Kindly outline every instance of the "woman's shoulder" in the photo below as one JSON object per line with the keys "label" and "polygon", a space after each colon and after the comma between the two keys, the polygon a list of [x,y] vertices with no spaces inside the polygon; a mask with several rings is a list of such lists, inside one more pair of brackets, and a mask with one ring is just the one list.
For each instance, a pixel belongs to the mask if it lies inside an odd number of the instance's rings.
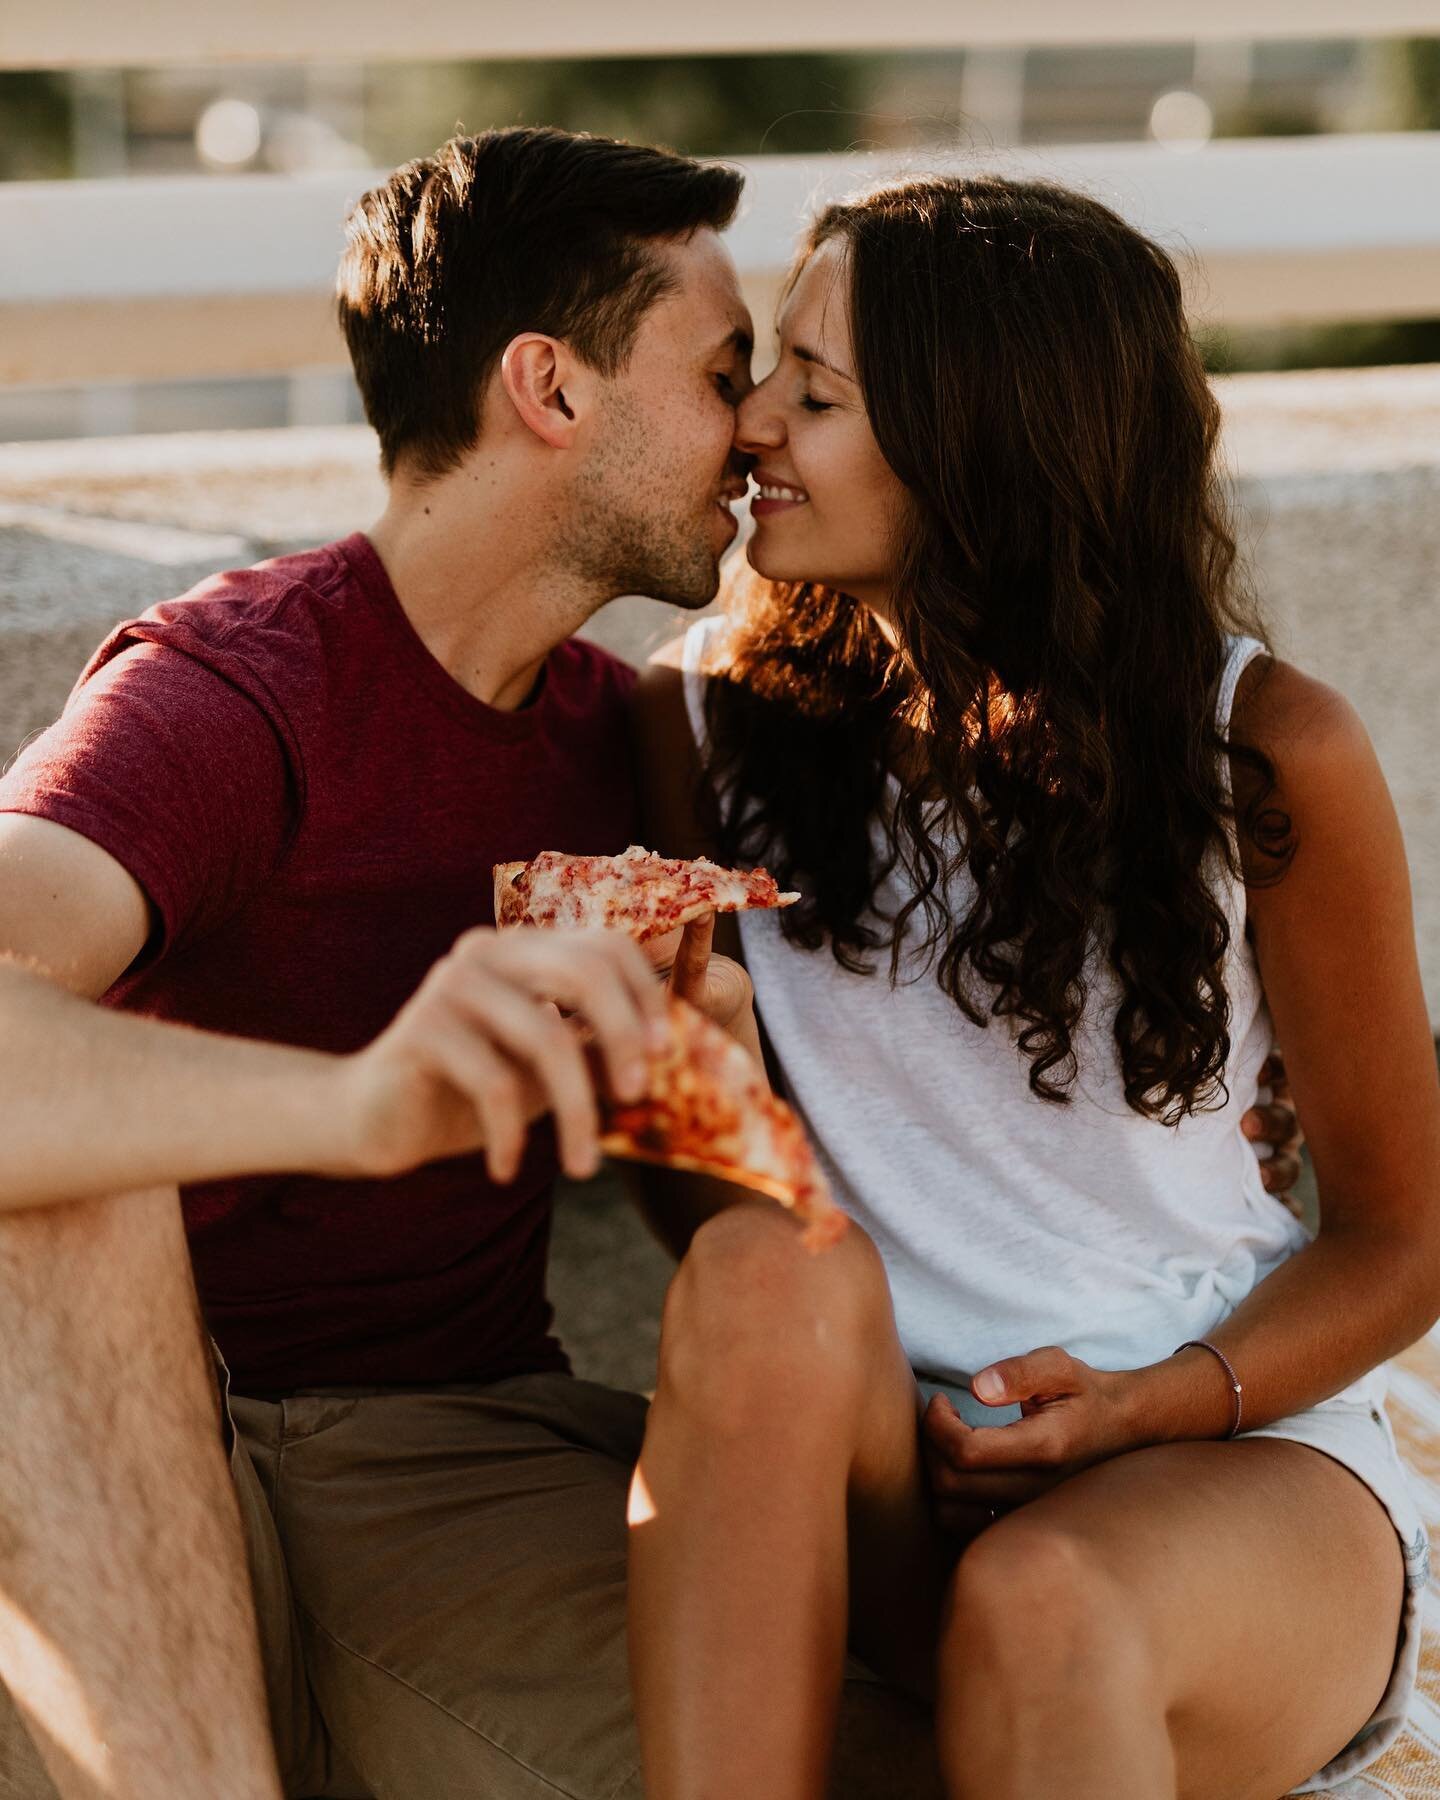
{"label": "woman's shoulder", "polygon": [[1366,729],[1355,707],[1339,690],[1282,659],[1267,654],[1254,657],[1240,676],[1231,717],[1231,736],[1264,752],[1288,781],[1305,780],[1373,754]]}
{"label": "woman's shoulder", "polygon": [[[1251,894],[1251,908],[1276,904],[1282,891],[1298,901],[1313,882],[1322,888],[1337,881],[1339,870],[1357,858],[1374,870],[1403,859],[1393,807],[1375,749],[1357,710],[1339,690],[1281,659],[1257,657],[1242,677],[1231,722],[1230,741],[1262,752],[1274,774],[1268,775],[1247,759],[1232,757],[1235,803],[1242,816],[1254,808],[1274,822],[1297,850],[1292,870],[1268,900],[1260,889]],[[1272,865],[1257,853],[1248,833],[1241,838],[1241,854],[1247,878],[1266,877]]]}

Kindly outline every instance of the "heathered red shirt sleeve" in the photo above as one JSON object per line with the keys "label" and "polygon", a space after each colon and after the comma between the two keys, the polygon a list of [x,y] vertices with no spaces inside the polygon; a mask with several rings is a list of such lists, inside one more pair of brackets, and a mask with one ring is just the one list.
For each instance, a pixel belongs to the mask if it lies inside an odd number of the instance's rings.
{"label": "heathered red shirt sleeve", "polygon": [[295,819],[294,786],[283,746],[262,710],[230,683],[180,651],[142,641],[124,647],[77,687],[59,721],[30,743],[0,783],[0,809],[44,817],[84,835],[120,863],[145,892],[152,910],[152,933],[138,968],[153,963],[173,947],[202,937],[229,916],[274,872]]}
{"label": "heathered red shirt sleeve", "polygon": [[[457,684],[415,633],[369,540],[359,535],[321,549],[224,574],[120,627],[95,654],[62,717],[0,781],[0,808],[47,816],[90,837],[127,867],[148,895],[157,926],[143,956],[105,998],[113,1006],[231,1034],[343,1053],[359,1050],[383,1030],[462,931],[493,922],[493,865],[550,850],[613,854],[634,840],[639,822],[625,713],[634,672],[594,646],[572,639],[550,653],[531,702],[512,713],[490,708]],[[538,1126],[514,1182],[492,1185],[480,1156],[454,1157],[388,1181],[327,1179],[297,1172],[191,1185],[180,1196],[204,1316],[242,1394],[350,1384],[481,1382],[567,1364],[552,1334],[545,1284],[555,1152],[551,1130]]]}

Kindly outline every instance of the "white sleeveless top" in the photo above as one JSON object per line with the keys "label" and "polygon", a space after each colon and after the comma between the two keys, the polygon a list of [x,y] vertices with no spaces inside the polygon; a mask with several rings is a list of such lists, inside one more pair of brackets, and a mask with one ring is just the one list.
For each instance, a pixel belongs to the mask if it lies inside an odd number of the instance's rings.
{"label": "white sleeveless top", "polygon": [[[886,952],[872,975],[851,974],[826,947],[812,953],[787,943],[774,913],[741,913],[738,923],[759,1012],[789,1088],[840,1203],[874,1238],[888,1271],[901,1341],[917,1374],[956,1387],[994,1360],[1054,1343],[1100,1370],[1134,1368],[1160,1361],[1184,1341],[1208,1335],[1268,1274],[1309,1240],[1298,1219],[1263,1187],[1258,1160],[1239,1127],[1274,1037],[1253,951],[1244,936],[1246,891],[1216,857],[1214,878],[1232,931],[1224,977],[1231,1004],[1228,1103],[1168,1127],[1128,1108],[1110,1032],[1117,992],[1102,964],[1092,966],[1092,1003],[1076,1035],[1079,1075],[1067,1107],[1036,1099],[1008,1020],[975,1027],[940,989],[931,966],[891,987]],[[690,724],[703,753],[706,648],[727,623],[713,616],[688,630],[682,666]],[[1230,638],[1216,711],[1224,731],[1241,672],[1264,647],[1254,639]],[[1379,1405],[1387,1385],[1383,1364],[1336,1398]],[[909,892],[898,870],[881,889],[887,907],[897,907]]]}

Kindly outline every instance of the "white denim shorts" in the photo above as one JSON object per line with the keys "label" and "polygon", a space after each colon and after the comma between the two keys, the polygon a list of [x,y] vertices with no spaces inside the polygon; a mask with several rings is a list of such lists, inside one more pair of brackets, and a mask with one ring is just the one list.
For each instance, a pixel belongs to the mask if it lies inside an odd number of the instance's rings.
{"label": "white denim shorts", "polygon": [[[1420,1657],[1423,1601],[1431,1570],[1428,1531],[1384,1406],[1333,1399],[1255,1430],[1242,1432],[1243,1437],[1274,1437],[1310,1445],[1352,1471],[1370,1488],[1387,1512],[1399,1538],[1404,1558],[1406,1590],[1392,1676],[1378,1707],[1361,1730],[1325,1767],[1291,1791],[1297,1795],[1325,1791],[1377,1761],[1400,1736],[1415,1689]],[[1007,1424],[1021,1415],[1019,1407],[985,1407],[965,1388],[916,1377],[923,1398],[944,1391],[967,1424]]]}

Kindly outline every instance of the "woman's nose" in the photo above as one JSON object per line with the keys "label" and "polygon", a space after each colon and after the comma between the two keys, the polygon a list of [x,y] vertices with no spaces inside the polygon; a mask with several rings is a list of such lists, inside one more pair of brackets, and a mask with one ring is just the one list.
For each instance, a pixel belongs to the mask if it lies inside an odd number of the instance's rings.
{"label": "woman's nose", "polygon": [[785,432],[778,408],[771,402],[768,378],[752,388],[739,404],[736,413],[735,445],[742,452],[757,453],[761,450],[778,446],[784,440]]}

